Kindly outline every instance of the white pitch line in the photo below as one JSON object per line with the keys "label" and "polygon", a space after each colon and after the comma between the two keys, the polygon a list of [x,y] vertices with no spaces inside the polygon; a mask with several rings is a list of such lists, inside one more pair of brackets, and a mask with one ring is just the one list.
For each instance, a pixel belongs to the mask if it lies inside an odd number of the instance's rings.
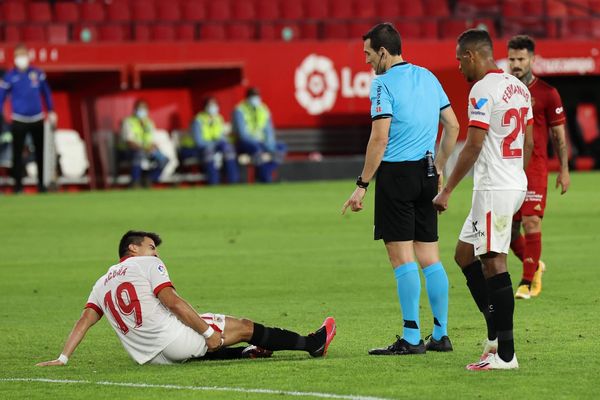
{"label": "white pitch line", "polygon": [[384,398],[368,396],[352,395],[341,395],[328,393],[312,392],[289,391],[268,389],[253,389],[234,387],[202,386],[185,386],[165,384],[150,384],[140,383],[118,382],[98,381],[50,379],[42,378],[0,378],[0,382],[35,382],[46,383],[69,384],[84,384],[110,386],[141,388],[152,388],[201,391],[234,392],[263,394],[284,395],[302,397],[311,397],[332,399],[353,400],[391,400],[388,398]]}

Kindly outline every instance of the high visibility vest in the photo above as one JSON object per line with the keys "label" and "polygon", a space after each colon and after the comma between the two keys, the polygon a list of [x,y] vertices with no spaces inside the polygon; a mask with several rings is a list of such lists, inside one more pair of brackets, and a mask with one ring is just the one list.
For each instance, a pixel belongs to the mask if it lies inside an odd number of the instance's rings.
{"label": "high visibility vest", "polygon": [[265,135],[265,128],[270,117],[270,110],[263,104],[255,108],[245,101],[238,104],[237,109],[241,111],[245,122],[246,129],[250,135],[257,141],[264,142],[266,138]]}
{"label": "high visibility vest", "polygon": [[[200,123],[202,139],[207,142],[217,141],[223,137],[224,129],[224,121],[221,115],[217,115],[212,117],[206,112],[201,112],[196,115],[195,119]],[[196,147],[193,134],[192,132],[182,137],[180,143],[182,147],[188,148],[192,148]]]}
{"label": "high visibility vest", "polygon": [[212,117],[208,113],[204,112],[197,113],[196,119],[200,122],[202,130],[202,136],[203,140],[208,142],[212,141],[216,141],[222,138],[224,129],[224,123],[223,118],[219,115]]}
{"label": "high visibility vest", "polygon": [[125,123],[133,133],[133,141],[138,144],[145,148],[149,147],[153,142],[153,138],[154,124],[149,118],[145,118],[142,120],[135,116],[131,116],[125,119]]}

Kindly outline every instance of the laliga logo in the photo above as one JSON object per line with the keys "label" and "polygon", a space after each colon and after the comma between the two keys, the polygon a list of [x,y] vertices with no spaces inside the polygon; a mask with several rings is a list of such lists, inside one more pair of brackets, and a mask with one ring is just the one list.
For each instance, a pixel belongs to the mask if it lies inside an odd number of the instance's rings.
{"label": "laliga logo", "polygon": [[[311,115],[318,115],[323,113],[332,109],[335,104],[340,86],[340,79],[334,67],[332,60],[327,57],[314,54],[309,54],[295,71],[295,86],[296,90],[295,95],[297,102]],[[353,78],[350,67],[344,67],[341,71],[341,96],[345,98],[364,97],[369,97],[372,74],[367,72],[357,72]]]}

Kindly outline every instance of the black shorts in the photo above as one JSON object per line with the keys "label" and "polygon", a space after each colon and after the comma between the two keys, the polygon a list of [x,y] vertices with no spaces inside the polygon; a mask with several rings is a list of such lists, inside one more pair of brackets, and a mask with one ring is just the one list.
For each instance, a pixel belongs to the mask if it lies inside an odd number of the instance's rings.
{"label": "black shorts", "polygon": [[427,177],[425,160],[419,161],[393,162],[382,162],[377,173],[375,196],[374,240],[382,239],[386,242],[405,241],[436,242],[438,238],[437,221],[437,213],[433,206],[432,201],[437,193],[438,177]]}

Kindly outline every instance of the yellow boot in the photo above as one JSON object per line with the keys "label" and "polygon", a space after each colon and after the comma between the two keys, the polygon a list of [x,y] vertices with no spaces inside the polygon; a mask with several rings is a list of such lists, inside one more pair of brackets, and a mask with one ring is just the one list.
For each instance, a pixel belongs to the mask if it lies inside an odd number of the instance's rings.
{"label": "yellow boot", "polygon": [[534,297],[539,295],[541,293],[542,289],[542,275],[546,268],[545,264],[544,262],[540,260],[539,262],[539,266],[535,273],[531,284],[530,295]]}

